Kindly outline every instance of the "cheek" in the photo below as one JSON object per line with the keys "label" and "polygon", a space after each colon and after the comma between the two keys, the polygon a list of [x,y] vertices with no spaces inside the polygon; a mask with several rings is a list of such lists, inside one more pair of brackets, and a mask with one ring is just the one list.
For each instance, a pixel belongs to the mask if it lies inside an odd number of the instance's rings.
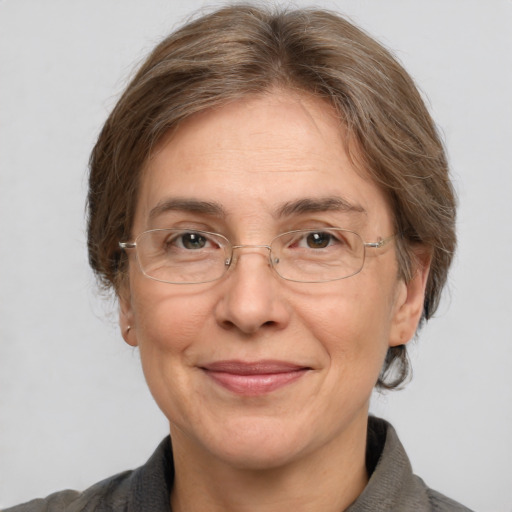
{"label": "cheek", "polygon": [[168,285],[147,280],[141,288],[132,287],[132,304],[142,367],[148,386],[156,402],[167,417],[178,423],[187,416],[188,405],[192,391],[191,384],[191,370],[198,352],[203,345],[201,340],[208,342],[207,334],[211,317],[210,309],[202,297],[178,290],[180,293],[173,292]]}
{"label": "cheek", "polygon": [[136,283],[132,288],[132,305],[134,313],[134,319],[137,330],[138,341],[142,356],[149,352],[182,353],[186,353],[187,349],[198,337],[199,331],[206,329],[211,318],[211,308],[203,296],[181,288],[173,289],[172,285],[146,280],[138,287]]}
{"label": "cheek", "polygon": [[352,284],[347,281],[338,283],[335,289],[318,296],[314,302],[314,307],[301,310],[307,312],[302,319],[314,336],[322,345],[325,354],[331,365],[339,367],[340,371],[352,373],[352,369],[364,367],[368,368],[372,367],[379,371],[387,350],[392,316],[393,304],[389,292],[384,294],[382,290],[389,290],[389,286],[365,286],[365,280],[354,278]]}

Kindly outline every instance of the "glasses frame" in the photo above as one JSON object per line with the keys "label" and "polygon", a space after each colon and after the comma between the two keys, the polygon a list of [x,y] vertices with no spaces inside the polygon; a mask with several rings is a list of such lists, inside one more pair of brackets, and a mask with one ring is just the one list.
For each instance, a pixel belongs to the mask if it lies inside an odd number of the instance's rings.
{"label": "glasses frame", "polygon": [[[322,228],[317,228],[293,230],[282,233],[274,237],[268,245],[262,244],[245,244],[233,245],[228,238],[221,234],[202,230],[191,229],[167,228],[160,228],[148,230],[141,233],[131,242],[118,241],[119,248],[126,251],[131,250],[135,250],[136,257],[139,268],[144,276],[155,281],[169,284],[188,285],[209,283],[219,280],[226,275],[235,259],[233,256],[235,249],[250,248],[263,248],[269,250],[269,263],[274,272],[282,279],[293,282],[304,283],[322,283],[343,280],[358,274],[363,269],[366,258],[366,248],[375,249],[379,249],[386,245],[396,237],[396,233],[385,238],[381,238],[374,242],[365,242],[359,233],[348,229],[336,227],[328,227],[323,229],[347,232],[356,235],[363,243],[363,256],[361,266],[357,271],[345,276],[338,278],[318,280],[300,280],[287,278],[281,275],[275,265],[279,261],[279,257],[273,262],[272,255],[272,245],[275,240],[285,235],[292,235],[297,233],[321,231]],[[224,261],[225,268],[224,272],[216,278],[202,281],[170,281],[156,278],[149,275],[145,272],[141,265],[137,250],[137,240],[142,236],[148,233],[162,231],[180,231],[187,232],[189,231],[201,234],[210,235],[220,238],[226,241],[226,247],[231,249],[229,258]]]}

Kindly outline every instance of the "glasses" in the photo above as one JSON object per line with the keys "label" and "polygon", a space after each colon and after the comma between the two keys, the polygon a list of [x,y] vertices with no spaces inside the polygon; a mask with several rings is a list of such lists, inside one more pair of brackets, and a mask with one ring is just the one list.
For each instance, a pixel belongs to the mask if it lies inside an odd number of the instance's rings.
{"label": "glasses", "polygon": [[138,263],[143,274],[153,280],[174,284],[197,284],[210,282],[220,279],[229,269],[235,260],[235,251],[241,249],[264,249],[268,251],[269,264],[280,277],[286,280],[305,283],[320,283],[344,279],[359,273],[364,265],[366,249],[379,249],[393,239],[395,235],[373,242],[364,242],[358,233],[340,228],[290,230],[277,236],[267,245],[234,245],[221,234],[198,230],[170,229],[157,229],[146,231],[137,236],[134,242],[119,242],[120,249],[135,250]]}

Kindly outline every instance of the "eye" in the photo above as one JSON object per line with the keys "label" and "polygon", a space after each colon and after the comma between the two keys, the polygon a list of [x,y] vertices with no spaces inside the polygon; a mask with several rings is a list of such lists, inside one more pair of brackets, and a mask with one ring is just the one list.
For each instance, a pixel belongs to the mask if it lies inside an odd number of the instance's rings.
{"label": "eye", "polygon": [[209,238],[204,235],[200,233],[191,231],[182,233],[167,240],[166,243],[168,246],[173,245],[180,249],[191,250],[199,250],[205,248],[212,247],[213,243]]}
{"label": "eye", "polygon": [[207,243],[207,239],[203,236],[196,233],[186,233],[179,238],[182,244],[186,249],[190,249],[192,250],[204,248]]}
{"label": "eye", "polygon": [[298,241],[297,246],[303,248],[318,249],[322,249],[339,242],[340,241],[331,234],[327,232],[317,231],[319,232],[311,232],[307,234]]}

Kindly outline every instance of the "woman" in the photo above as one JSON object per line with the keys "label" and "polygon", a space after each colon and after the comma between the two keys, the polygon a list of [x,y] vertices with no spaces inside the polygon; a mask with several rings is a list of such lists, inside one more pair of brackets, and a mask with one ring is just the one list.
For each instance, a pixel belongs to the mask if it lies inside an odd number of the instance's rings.
{"label": "woman", "polygon": [[407,377],[406,343],[414,336],[419,323],[434,314],[454,251],[455,202],[443,150],[432,121],[411,79],[385,49],[345,20],[328,12],[304,10],[274,13],[250,6],[227,7],[186,25],[157,46],[131,82],[103,128],[90,160],[88,243],[91,265],[105,286],[113,287],[119,300],[121,330],[126,343],[139,348],[147,384],[170,425],[170,434],[144,467],[105,480],[83,492],[65,491],[11,510],[152,510],[195,511],[282,510],[292,506],[298,511],[468,510],[429,488],[412,473],[408,459],[391,425],[367,415],[370,395],[375,385],[392,390]]}

